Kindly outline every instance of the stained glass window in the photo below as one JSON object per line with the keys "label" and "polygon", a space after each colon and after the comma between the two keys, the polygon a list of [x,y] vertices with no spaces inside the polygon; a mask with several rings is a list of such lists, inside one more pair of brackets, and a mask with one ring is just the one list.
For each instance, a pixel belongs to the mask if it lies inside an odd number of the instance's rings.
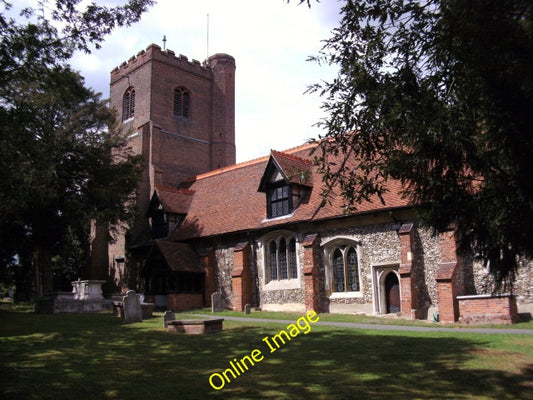
{"label": "stained glass window", "polygon": [[353,292],[360,291],[360,285],[357,252],[355,248],[344,245],[336,248],[333,252],[332,259],[333,279],[334,281],[332,290],[335,292]]}
{"label": "stained glass window", "polygon": [[347,266],[348,288],[351,291],[360,291],[359,278],[358,263],[357,258],[357,254],[354,248],[350,248],[348,252],[347,259]]}
{"label": "stained glass window", "polygon": [[343,255],[340,249],[336,249],[333,255],[333,262],[334,284],[334,291],[339,292],[345,292],[345,283]]}

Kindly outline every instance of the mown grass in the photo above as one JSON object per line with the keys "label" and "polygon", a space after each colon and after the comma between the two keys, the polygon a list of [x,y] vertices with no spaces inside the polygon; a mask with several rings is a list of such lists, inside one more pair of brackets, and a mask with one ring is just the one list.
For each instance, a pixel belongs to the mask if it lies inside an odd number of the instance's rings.
{"label": "mown grass", "polygon": [[[140,323],[128,324],[106,313],[45,315],[1,310],[0,318],[0,398],[8,399],[207,399],[403,399],[533,399],[533,335],[477,334],[462,332],[396,332],[336,328],[315,325],[307,335],[301,334],[271,354],[262,338],[271,337],[284,328],[286,324],[225,321],[223,333],[204,336],[192,336],[169,333],[163,328],[161,314]],[[253,349],[260,349],[265,358],[219,390],[214,390],[209,384],[209,376],[227,369],[231,360],[250,354]],[[295,319],[301,316],[283,314],[279,319]]]}
{"label": "mown grass", "polygon": [[[445,328],[489,328],[512,329],[533,329],[533,320],[520,322],[515,324],[499,325],[488,324],[486,325],[479,325],[451,324],[441,325],[437,323],[421,320],[413,320],[402,318],[373,316],[361,314],[332,314],[326,313],[320,315],[321,321],[367,324],[414,326],[434,327]],[[295,319],[300,317],[300,314],[283,312],[263,311],[254,311],[247,315],[242,312],[227,310],[214,314],[211,311],[211,307],[187,311],[182,313],[187,315],[200,314],[204,315],[207,314],[223,317],[225,316],[251,318],[272,319]]]}

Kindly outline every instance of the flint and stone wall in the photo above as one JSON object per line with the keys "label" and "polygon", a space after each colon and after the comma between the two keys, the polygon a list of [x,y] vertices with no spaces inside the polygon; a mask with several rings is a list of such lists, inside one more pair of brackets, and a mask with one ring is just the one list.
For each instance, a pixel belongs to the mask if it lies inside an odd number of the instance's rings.
{"label": "flint and stone wall", "polygon": [[[265,244],[274,232],[264,236],[247,238],[250,245],[250,256],[248,261],[251,273],[250,277],[252,290],[251,305],[266,310],[304,312],[309,306],[309,301],[314,302],[313,308],[321,312],[344,312],[374,314],[381,312],[376,305],[377,288],[376,275],[381,268],[390,269],[398,272],[402,263],[401,252],[401,243],[397,224],[386,223],[334,229],[336,227],[318,232],[311,232],[318,240],[317,250],[312,258],[314,262],[313,285],[309,284],[310,272],[304,275],[305,261],[305,252],[304,241],[310,236],[305,233],[292,232],[296,238],[298,278],[272,282],[265,282]],[[441,238],[433,235],[431,231],[419,226],[415,222],[409,234],[410,283],[413,296],[410,298],[412,310],[402,310],[403,316],[432,319],[434,314],[439,311],[438,273],[442,263],[447,262],[449,257],[454,257],[453,250],[440,248],[444,245]],[[361,291],[347,294],[335,293],[334,297],[327,285],[327,247],[340,241],[355,244],[357,249],[360,275]],[[232,274],[235,267],[235,249],[239,244],[239,240],[223,245],[219,241],[216,248],[203,249],[203,251],[214,251],[216,280],[216,290],[223,295],[225,307],[231,309],[235,307],[232,283]],[[460,259],[453,276],[454,294],[459,295],[474,295],[491,293],[492,284],[485,269],[470,259]],[[522,271],[515,287],[515,294],[520,289],[518,304],[533,303],[531,282],[532,272],[532,263],[523,263]],[[306,290],[313,286],[317,294],[311,301]],[[448,303],[453,307],[458,302],[449,298]],[[448,252],[443,257],[442,251]]]}

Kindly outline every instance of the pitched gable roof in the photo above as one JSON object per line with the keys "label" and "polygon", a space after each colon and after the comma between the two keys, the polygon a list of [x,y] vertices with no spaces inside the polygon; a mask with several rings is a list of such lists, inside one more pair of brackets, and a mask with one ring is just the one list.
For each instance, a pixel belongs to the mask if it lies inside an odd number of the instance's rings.
{"label": "pitched gable roof", "polygon": [[178,188],[180,189],[160,185],[156,185],[155,190],[154,196],[156,196],[164,209],[167,212],[178,214],[186,214],[191,203],[194,192],[183,188]]}
{"label": "pitched gable roof", "polygon": [[312,186],[312,164],[310,160],[304,159],[287,153],[271,150],[270,157],[259,185],[259,192],[265,192],[274,172],[276,172],[280,174],[287,184],[293,183],[305,186]]}
{"label": "pitched gable roof", "polygon": [[190,245],[183,243],[179,243],[163,240],[156,240],[146,260],[145,265],[150,265],[153,259],[158,257],[162,257],[170,269],[177,272],[182,272],[203,273],[205,272],[201,264],[199,256],[194,251]]}
{"label": "pitched gable roof", "polygon": [[[173,232],[172,239],[179,240],[219,235],[263,228],[277,225],[307,221],[315,221],[346,216],[344,200],[339,196],[333,196],[330,203],[323,205],[321,175],[312,169],[310,151],[317,145],[308,144],[282,152],[273,152],[269,156],[202,174],[186,181],[183,187],[195,191],[187,215],[181,226]],[[266,199],[264,193],[258,192],[257,188],[263,177],[271,157],[281,164],[280,168],[288,168],[292,166],[305,167],[311,171],[309,185],[312,189],[310,193],[290,215],[272,219],[266,219]],[[399,182],[388,181],[388,192],[383,195],[384,204],[376,197],[358,205],[356,214],[409,206],[408,202],[400,196],[401,186]]]}

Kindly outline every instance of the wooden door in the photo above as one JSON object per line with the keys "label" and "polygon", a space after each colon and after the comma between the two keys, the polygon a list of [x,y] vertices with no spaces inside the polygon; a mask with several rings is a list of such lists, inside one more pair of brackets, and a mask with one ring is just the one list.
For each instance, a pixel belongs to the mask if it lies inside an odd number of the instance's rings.
{"label": "wooden door", "polygon": [[397,277],[394,272],[389,272],[386,278],[385,283],[385,292],[387,309],[387,313],[396,313],[401,311],[400,302],[400,297],[399,282]]}

